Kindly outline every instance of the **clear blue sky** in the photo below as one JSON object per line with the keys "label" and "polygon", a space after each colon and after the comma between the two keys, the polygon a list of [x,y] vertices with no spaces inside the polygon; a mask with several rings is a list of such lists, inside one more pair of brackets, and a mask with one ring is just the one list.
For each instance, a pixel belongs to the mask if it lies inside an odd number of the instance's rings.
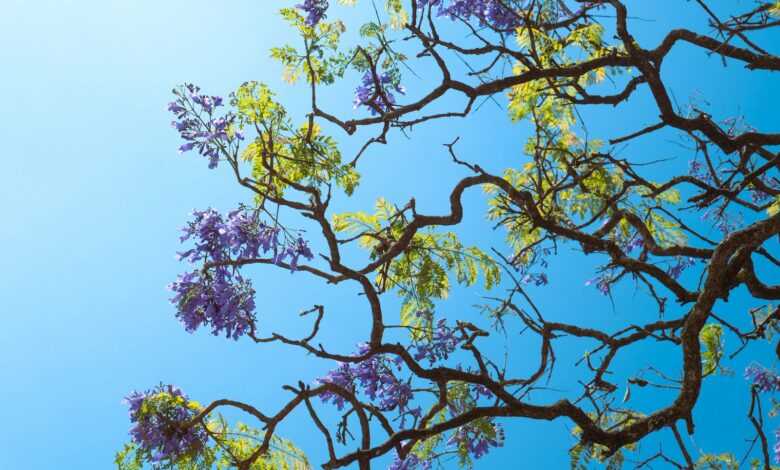
{"label": "clear blue sky", "polygon": [[[185,333],[175,318],[165,287],[183,267],[175,259],[179,230],[192,208],[228,209],[251,198],[236,188],[225,171],[209,171],[201,157],[177,155],[178,141],[165,108],[172,87],[187,80],[214,94],[226,94],[247,79],[265,80],[300,118],[305,110],[305,92],[280,83],[280,67],[268,58],[268,47],[295,40],[275,11],[296,1],[112,0],[5,0],[0,18],[0,88],[3,93],[0,133],[3,166],[0,172],[0,246],[4,247],[0,284],[0,420],[0,468],[33,470],[59,468],[108,469],[130,426],[121,399],[132,389],[144,389],[161,381],[175,383],[201,402],[231,396],[273,411],[287,398],[280,385],[312,380],[331,367],[290,350]],[[469,120],[424,126],[409,141],[395,134],[392,145],[370,152],[361,171],[366,177],[352,201],[339,201],[336,207],[369,209],[378,194],[402,204],[414,195],[423,211],[434,212],[447,206],[442,192],[464,173],[450,162],[439,145],[461,135],[461,156],[473,160],[492,158],[487,166],[524,162],[519,153],[527,130],[509,123],[503,112],[489,102]],[[765,73],[746,74],[734,63],[724,70],[719,61],[683,47],[671,57],[665,69],[678,101],[704,95],[722,118],[744,113],[756,127],[777,133],[777,81]],[[322,334],[346,351],[366,333],[365,309],[351,286],[334,290],[299,274],[259,269],[252,271],[259,296],[261,326],[294,332],[302,329],[295,313],[316,303],[326,304],[333,315]],[[616,292],[615,308],[594,289],[583,286],[595,264],[567,248],[551,268],[551,285],[532,291],[539,304],[557,318],[588,315],[607,327],[652,317],[653,311],[629,286]],[[746,390],[740,371],[753,356],[742,356],[731,364],[736,377],[713,379],[696,411],[700,433],[690,447],[714,451],[744,451]],[[567,463],[567,423],[522,422],[508,425],[507,447],[484,459],[485,467],[513,468],[518,459],[528,468],[559,468]],[[644,45],[655,44],[659,35],[652,30],[678,24],[701,30],[705,26],[692,1],[641,2],[634,24]],[[595,113],[590,131],[607,139],[655,122],[653,113],[635,113],[648,98],[640,94],[625,111]],[[323,447],[304,416],[296,413],[281,432],[298,443],[316,463],[323,461]],[[690,158],[669,133],[667,141],[625,148],[639,159],[671,157],[681,166]],[[472,241],[491,237],[480,224],[481,195],[469,194],[466,208],[473,208],[462,235]],[[324,102],[352,114],[350,84],[324,94]],[[744,322],[750,302],[738,296],[721,309]],[[480,299],[463,295],[453,298],[462,313]],[[340,135],[347,155],[360,143]],[[514,343],[513,356],[522,367],[522,340]],[[641,362],[646,351],[636,350],[631,357]],[[410,77],[404,84],[414,91],[415,81]]]}

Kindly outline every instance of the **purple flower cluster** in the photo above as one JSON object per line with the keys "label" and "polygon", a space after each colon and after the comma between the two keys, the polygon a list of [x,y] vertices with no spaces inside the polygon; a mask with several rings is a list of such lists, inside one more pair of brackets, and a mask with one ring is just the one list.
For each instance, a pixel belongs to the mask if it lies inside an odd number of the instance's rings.
{"label": "purple flower cluster", "polygon": [[195,271],[182,274],[168,287],[176,294],[169,300],[178,307],[176,315],[189,333],[196,331],[202,325],[210,325],[212,334],[217,336],[224,332],[226,337],[236,340],[250,331],[255,320],[254,290],[250,281],[224,268],[219,268],[212,274]]}
{"label": "purple flower cluster", "polygon": [[699,161],[694,159],[689,162],[689,168],[688,172],[690,176],[692,176],[704,182],[709,185],[713,184],[712,176],[708,169]]}
{"label": "purple flower cluster", "polygon": [[302,256],[308,260],[313,259],[313,254],[310,249],[307,242],[299,236],[294,242],[277,251],[273,261],[277,264],[284,262],[288,258],[290,258],[289,264],[292,273],[296,270],[298,265],[299,259]]}
{"label": "purple flower cluster", "polygon": [[[491,418],[481,418],[457,428],[447,441],[447,445],[455,445],[461,452],[465,451],[470,456],[477,459],[487,454],[491,448],[504,446],[505,434],[503,428]],[[485,386],[472,384],[466,388],[466,393],[453,400],[449,401],[448,406],[449,413],[453,417],[459,416],[476,406],[482,397],[489,399],[494,397],[493,393]]]}
{"label": "purple flower cluster", "polygon": [[326,16],[326,12],[329,6],[329,2],[326,0],[304,0],[304,3],[296,5],[296,8],[303,10],[306,14],[306,18],[305,22],[308,26],[313,27],[321,21]]}
{"label": "purple flower cluster", "polygon": [[775,432],[776,443],[775,444],[773,449],[774,451],[774,455],[775,461],[776,463],[780,463],[780,428],[778,428]]}
{"label": "purple flower cluster", "polygon": [[225,216],[210,208],[203,211],[193,211],[193,219],[182,231],[181,242],[194,241],[194,247],[178,254],[180,258],[194,264],[200,262],[210,264],[210,268],[183,273],[169,287],[175,294],[171,300],[177,307],[177,316],[189,332],[193,332],[203,325],[211,325],[212,334],[218,335],[224,332],[228,338],[236,339],[250,331],[255,319],[254,290],[250,281],[242,277],[231,261],[255,258],[261,253],[273,252],[273,261],[278,264],[289,258],[291,270],[296,270],[299,257],[312,259],[313,255],[306,242],[301,238],[284,244],[280,242],[279,228],[266,225],[260,221],[257,212],[240,208],[230,212]]}
{"label": "purple flower cluster", "polygon": [[625,243],[622,247],[627,253],[631,253],[635,249],[643,247],[644,242],[642,237],[636,235]]}
{"label": "purple flower cluster", "polygon": [[695,264],[695,258],[686,257],[677,257],[674,265],[670,266],[667,270],[667,274],[673,278],[678,279],[682,272]]}
{"label": "purple flower cluster", "polygon": [[[399,380],[393,372],[401,370],[400,363],[391,360],[382,354],[375,354],[360,362],[352,364],[348,363],[342,363],[335,369],[329,372],[325,377],[317,380],[322,384],[333,384],[353,392],[359,387],[372,401],[376,402],[378,407],[384,411],[390,411],[396,409],[404,416],[408,414],[419,417],[420,409],[409,409],[408,405],[413,396],[410,383]],[[339,395],[329,392],[319,395],[324,402],[332,401],[341,410],[345,404],[345,400]],[[364,343],[358,346],[357,355],[362,356],[369,352],[369,345]]]}
{"label": "purple flower cluster", "polygon": [[[334,384],[350,392],[355,392],[355,377],[352,366],[347,363],[341,363],[337,368],[332,370],[324,377],[316,380],[321,384]],[[344,396],[328,391],[319,395],[323,402],[328,402],[332,401],[340,411],[344,408],[346,401]]]}
{"label": "purple flower cluster", "polygon": [[[772,195],[766,192],[761,190],[756,187],[751,185],[749,190],[752,201],[757,204],[762,204],[772,197]],[[768,177],[765,173],[758,178],[764,186],[776,190],[780,189],[780,180],[776,177]]]}
{"label": "purple flower cluster", "polygon": [[172,90],[177,99],[168,104],[168,110],[176,116],[177,120],[172,122],[172,126],[176,128],[180,135],[186,142],[179,147],[179,152],[183,153],[195,149],[203,156],[209,158],[209,168],[217,168],[221,152],[234,140],[243,140],[241,132],[229,130],[235,119],[235,114],[229,113],[222,117],[216,117],[214,113],[217,107],[223,106],[223,99],[218,96],[211,96],[200,94],[200,88],[191,84],[187,84],[180,88]]}
{"label": "purple flower cluster", "polygon": [[710,207],[701,217],[702,220],[711,222],[715,228],[716,228],[725,236],[737,230],[742,225],[743,221],[741,214],[735,214],[737,215],[730,214],[718,207]]}
{"label": "purple flower cluster", "polygon": [[490,423],[493,429],[493,435],[489,436],[478,426],[472,423],[460,427],[456,430],[447,442],[449,445],[456,445],[460,448],[464,448],[473,458],[479,459],[485,455],[494,447],[503,447],[505,440],[505,434],[503,429],[498,423]]}
{"label": "purple flower cluster", "polygon": [[745,371],[745,378],[751,381],[758,391],[763,392],[775,392],[780,391],[780,377],[775,373],[759,365],[749,365]]}
{"label": "purple flower cluster", "polygon": [[132,441],[138,445],[141,451],[148,454],[152,462],[172,461],[182,456],[196,452],[206,444],[207,436],[201,426],[187,426],[197,413],[197,407],[192,405],[187,397],[175,386],[162,384],[155,388],[144,392],[132,392],[125,400],[129,407],[130,421],[134,423],[130,431]]}
{"label": "purple flower cluster", "polygon": [[610,275],[606,274],[601,275],[596,277],[585,282],[585,286],[595,285],[598,290],[604,295],[609,295],[610,291],[610,284],[612,280]]}
{"label": "purple flower cluster", "polygon": [[484,396],[489,399],[494,397],[493,393],[489,389],[483,385],[475,385],[472,387],[474,394],[475,401]]}
{"label": "purple flower cluster", "polygon": [[440,16],[448,16],[453,19],[458,18],[468,20],[475,17],[483,26],[487,25],[497,30],[504,31],[512,30],[516,28],[520,25],[520,17],[509,6],[514,0],[452,0],[448,1],[444,0],[418,0],[418,7],[422,8],[430,4],[432,6],[438,6],[437,14]]}
{"label": "purple flower cluster", "polygon": [[[745,369],[745,378],[753,383],[751,384],[760,392],[776,392],[780,391],[780,376],[776,373],[756,364],[752,364]],[[773,449],[774,453],[775,462],[780,464],[780,427],[775,432],[776,442]]]}
{"label": "purple flower cluster", "polygon": [[381,94],[377,86],[377,82],[374,78],[373,74],[370,70],[365,72],[361,80],[361,84],[355,89],[354,108],[365,106],[371,110],[372,115],[376,115],[380,112],[387,112],[396,101],[393,91],[397,92],[401,94],[405,94],[405,88],[390,74],[385,72],[377,76],[379,86],[381,87]]}
{"label": "purple flower cluster", "polygon": [[432,337],[429,339],[419,341],[412,345],[413,355],[414,359],[418,361],[423,359],[427,359],[432,364],[440,360],[446,360],[449,356],[457,347],[462,342],[466,339],[463,335],[458,335],[456,330],[447,326],[445,319],[440,319],[433,330]]}
{"label": "purple flower cluster", "polygon": [[[357,363],[340,363],[338,367],[330,371],[327,376],[317,380],[321,384],[334,384],[347,391],[353,393],[360,391],[369,397],[380,409],[387,411],[398,409],[401,419],[401,426],[404,426],[404,419],[410,416],[421,418],[421,407],[410,409],[409,404],[414,397],[409,383],[398,379],[395,372],[401,370],[401,360],[393,360],[382,354],[375,354]],[[480,458],[488,453],[491,448],[503,446],[505,437],[503,427],[489,419],[483,419],[458,427],[446,444],[456,446],[474,458]],[[453,329],[448,328],[443,321],[439,321],[436,326],[432,340],[426,343],[421,342],[412,346],[417,360],[427,358],[432,362],[447,357],[464,338],[458,337]],[[475,406],[483,398],[490,399],[494,397],[493,393],[482,385],[468,385],[460,398],[449,402],[448,407],[450,413],[453,417],[458,416]],[[393,470],[429,470],[433,462],[429,459],[424,460],[413,454],[409,454],[403,460],[397,455],[388,469]],[[320,398],[325,402],[333,402],[340,411],[348,402],[336,393],[328,391],[320,394]],[[364,343],[358,346],[356,355],[363,356],[368,354],[370,350],[368,345]]]}
{"label": "purple flower cluster", "polygon": [[545,272],[541,272],[539,273],[527,273],[522,277],[521,282],[528,284],[532,283],[536,286],[543,286],[548,284],[549,280]]}
{"label": "purple flower cluster", "polygon": [[233,256],[237,258],[253,258],[258,256],[261,250],[265,252],[272,250],[277,251],[279,243],[279,228],[270,227],[259,221],[257,212],[241,208],[228,212],[226,219],[216,210],[210,208],[202,211],[192,211],[193,219],[182,230],[181,243],[194,240],[195,248],[179,253],[179,257],[193,263],[204,261],[222,262],[229,260]]}
{"label": "purple flower cluster", "polygon": [[430,459],[422,460],[415,455],[410,453],[402,460],[397,454],[389,467],[388,470],[431,470],[433,462]]}
{"label": "purple flower cluster", "polygon": [[[692,160],[689,164],[689,175],[694,177],[704,182],[709,185],[716,185],[709,170],[705,165],[697,160]],[[760,205],[772,196],[752,185],[749,188],[750,195],[753,202]],[[765,174],[758,177],[764,187],[765,186],[776,190],[780,188],[780,180],[775,177],[769,177]]]}
{"label": "purple flower cluster", "polygon": [[[743,221],[740,215],[733,215],[729,214],[717,207],[712,207],[702,215],[702,220],[710,220],[717,229],[726,235],[738,229]],[[702,163],[697,160],[692,160],[689,164],[689,174],[709,185],[715,186],[716,183],[707,167]],[[772,195],[752,185],[748,188],[752,201],[757,204],[762,204],[772,197]],[[765,174],[758,177],[764,186],[775,190],[780,189],[780,180],[775,177],[769,177]]]}

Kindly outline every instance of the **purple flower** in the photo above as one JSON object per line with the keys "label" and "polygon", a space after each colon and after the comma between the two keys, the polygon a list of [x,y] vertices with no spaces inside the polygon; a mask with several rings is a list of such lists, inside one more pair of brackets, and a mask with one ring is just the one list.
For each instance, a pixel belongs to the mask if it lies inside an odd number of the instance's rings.
{"label": "purple flower", "polygon": [[403,460],[396,454],[391,464],[388,468],[388,470],[429,470],[432,466],[432,462],[430,459],[422,460],[414,454],[410,453]]}
{"label": "purple flower", "polygon": [[327,0],[305,0],[304,3],[296,5],[296,8],[303,10],[307,14],[305,22],[308,26],[313,27],[317,25],[326,15],[329,4]]}
{"label": "purple flower", "polygon": [[604,295],[609,295],[610,291],[610,286],[611,278],[605,274],[586,281],[584,286],[589,286],[595,284],[598,290]]}
{"label": "purple flower", "polygon": [[355,97],[353,101],[354,108],[361,106],[367,106],[373,115],[389,111],[392,105],[395,105],[396,101],[393,91],[397,92],[401,94],[405,94],[405,89],[400,84],[397,78],[386,72],[379,74],[376,81],[371,70],[365,72],[361,80],[361,84],[355,89]]}
{"label": "purple flower", "polygon": [[778,430],[775,430],[775,434],[776,442],[774,446],[774,455],[775,461],[776,463],[780,463],[780,428],[776,429]]}
{"label": "purple flower", "polygon": [[195,147],[196,143],[194,142],[187,142],[179,147],[178,151],[180,152],[178,153],[183,153],[191,150]]}
{"label": "purple flower", "polygon": [[248,258],[257,257],[261,248],[267,244],[271,243],[270,239],[276,239],[278,230],[270,229],[260,222],[255,212],[249,212],[242,208],[229,212],[226,221],[221,214],[211,208],[201,211],[193,211],[193,220],[183,229],[180,241],[184,242],[190,240],[195,241],[195,248],[179,255],[191,262],[205,261],[209,259],[215,261],[224,261],[230,259],[232,254],[240,258]]}
{"label": "purple flower", "polygon": [[[350,365],[346,363],[343,363],[335,369],[330,371],[326,376],[318,380],[319,383],[324,384],[333,384],[349,391],[354,391],[354,377]],[[341,395],[328,391],[320,394],[320,397],[323,402],[333,401],[339,410],[342,410],[345,404],[345,400]]]}
{"label": "purple flower", "polygon": [[465,337],[456,335],[456,330],[448,327],[444,319],[440,319],[433,330],[431,338],[419,341],[412,345],[411,349],[414,351],[413,356],[416,361],[426,359],[432,364],[438,361],[447,359],[460,343],[466,339]]}
{"label": "purple flower", "polygon": [[313,259],[313,255],[306,241],[299,237],[293,244],[278,252],[274,261],[277,264],[284,262],[285,258],[290,258],[290,269],[292,273],[297,270],[299,258],[302,256],[308,260]]}
{"label": "purple flower", "polygon": [[[749,190],[752,201],[757,204],[762,204],[772,197],[772,195],[752,185]],[[758,179],[763,183],[763,186],[770,188],[774,190],[778,190],[780,185],[780,181],[775,177],[768,178],[766,174],[762,174]]]}
{"label": "purple flower", "polygon": [[191,263],[206,263],[210,265],[208,269],[199,269],[183,274],[169,286],[175,295],[169,300],[177,306],[177,316],[190,333],[207,324],[214,335],[225,334],[228,338],[237,339],[251,331],[255,321],[255,292],[250,281],[242,277],[235,266],[235,261],[257,258],[262,253],[274,252],[274,259],[292,256],[291,269],[295,269],[300,255],[312,260],[313,255],[305,240],[299,237],[293,241],[286,243],[280,241],[278,228],[269,226],[260,221],[257,211],[249,211],[242,207],[228,213],[226,217],[212,209],[192,212],[194,217],[182,231],[181,242],[191,241],[195,246],[178,254],[180,258]]}
{"label": "purple flower", "polygon": [[180,118],[186,114],[186,110],[184,107],[180,106],[178,102],[170,102],[168,105],[167,109],[178,117]]}
{"label": "purple flower", "polygon": [[500,424],[489,422],[492,428],[492,432],[488,434],[483,430],[485,426],[478,426],[472,423],[459,427],[447,441],[448,445],[456,445],[459,449],[463,449],[474,458],[479,459],[488,453],[491,448],[504,446],[505,439],[505,434],[503,429]]}
{"label": "purple flower", "polygon": [[676,257],[676,263],[667,269],[667,274],[673,278],[678,279],[682,272],[695,264],[695,258]]}
{"label": "purple flower", "polygon": [[200,88],[191,84],[187,84],[173,92],[177,99],[169,104],[168,109],[178,118],[170,124],[179,132],[181,138],[188,142],[179,147],[179,154],[196,149],[200,155],[209,158],[209,168],[216,168],[221,154],[233,143],[243,139],[243,134],[230,130],[235,118],[235,114],[229,113],[222,117],[213,117],[214,109],[223,105],[223,99],[218,96],[199,95]]}
{"label": "purple flower", "polygon": [[[320,384],[331,383],[350,391],[360,390],[383,411],[389,411],[398,409],[402,417],[420,412],[416,409],[411,410],[407,407],[413,396],[412,389],[408,382],[402,381],[395,376],[393,370],[400,370],[400,366],[383,354],[375,354],[357,363],[340,363],[336,369],[332,370],[324,377],[317,380]],[[324,392],[319,397],[325,402],[332,401],[341,410],[346,402],[339,396],[330,392]],[[356,354],[362,356],[369,352],[369,348],[366,343],[358,345]]]}
{"label": "purple flower", "polygon": [[216,268],[214,274],[196,272],[188,272],[182,275],[168,287],[176,294],[169,300],[178,307],[176,316],[183,324],[186,331],[193,332],[203,325],[210,325],[212,334],[217,335],[224,333],[227,337],[235,340],[249,332],[255,321],[255,313],[254,290],[250,281],[242,278],[238,273],[234,274],[225,268]]}
{"label": "purple flower", "polygon": [[222,105],[223,101],[221,97],[217,96],[213,96],[201,95],[194,93],[190,93],[190,98],[192,101],[200,106],[202,110],[209,114],[211,114],[215,108]]}
{"label": "purple flower", "polygon": [[740,214],[735,215],[729,214],[717,207],[710,207],[701,217],[702,220],[710,220],[717,229],[725,236],[737,230],[743,221]]}
{"label": "purple flower", "polygon": [[759,392],[773,392],[780,391],[780,377],[775,373],[759,365],[754,364],[747,367],[745,371],[745,378],[751,381]]}
{"label": "purple flower", "polygon": [[486,387],[482,385],[476,385],[473,387],[474,393],[474,399],[478,399],[482,396],[483,396],[489,399],[493,397],[494,396],[492,392]]}
{"label": "purple flower", "polygon": [[688,171],[689,175],[694,177],[702,181],[707,184],[712,185],[713,183],[712,175],[708,170],[702,163],[697,160],[691,160],[689,163],[689,169]]}
{"label": "purple flower", "polygon": [[520,280],[524,283],[532,283],[536,286],[540,286],[547,285],[549,281],[546,273],[528,273]]}
{"label": "purple flower", "polygon": [[437,14],[441,16],[448,16],[453,19],[460,18],[467,20],[474,18],[478,20],[481,25],[485,26],[489,26],[497,30],[504,31],[515,30],[520,24],[520,17],[509,7],[513,0],[418,0],[418,7],[422,8],[428,5],[434,6],[438,6]]}
{"label": "purple flower", "polygon": [[191,403],[181,390],[174,386],[161,384],[155,388],[144,392],[133,392],[126,397],[125,401],[129,408],[130,419],[133,425],[129,432],[132,440],[153,462],[172,461],[182,456],[195,453],[205,446],[207,439],[205,431],[199,426],[192,425],[191,420],[198,414],[198,408]]}
{"label": "purple flower", "polygon": [[634,249],[643,247],[644,242],[641,236],[635,236],[627,243],[626,243],[624,247],[625,251],[629,253],[633,251]]}

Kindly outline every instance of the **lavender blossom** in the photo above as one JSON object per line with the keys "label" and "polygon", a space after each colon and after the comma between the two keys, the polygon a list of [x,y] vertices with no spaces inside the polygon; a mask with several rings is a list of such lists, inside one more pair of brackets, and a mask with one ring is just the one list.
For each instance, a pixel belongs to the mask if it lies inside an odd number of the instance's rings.
{"label": "lavender blossom", "polygon": [[463,449],[475,459],[479,459],[488,453],[491,448],[502,447],[505,441],[505,434],[503,429],[499,424],[491,422],[492,430],[491,435],[487,435],[480,427],[472,423],[459,427],[448,440],[447,444],[456,446],[461,449]]}
{"label": "lavender blossom", "polygon": [[388,470],[428,470],[432,468],[432,462],[430,459],[422,460],[415,455],[410,453],[403,460],[396,454],[391,464],[388,468]]}
{"label": "lavender blossom", "polygon": [[216,336],[223,333],[229,338],[236,340],[250,331],[255,321],[255,313],[254,290],[250,281],[243,278],[237,273],[233,274],[228,269],[216,269],[215,275],[197,272],[186,272],[168,287],[176,294],[169,300],[178,307],[176,316],[183,324],[186,331],[193,332],[203,325],[210,325],[212,334]]}
{"label": "lavender blossom", "polygon": [[586,281],[585,286],[595,285],[600,292],[604,295],[609,295],[610,291],[610,286],[611,278],[605,274]]}
{"label": "lavender blossom", "polygon": [[[419,414],[419,410],[411,410],[407,407],[413,397],[410,383],[398,379],[393,372],[393,369],[400,370],[400,366],[383,354],[375,354],[357,363],[340,363],[336,369],[332,370],[324,377],[317,380],[320,384],[331,383],[352,392],[360,390],[383,411],[398,410],[403,417],[409,414]],[[325,392],[319,396],[325,402],[331,401],[341,410],[345,403],[342,397],[330,392]],[[356,355],[361,356],[366,355],[370,350],[368,345],[364,343],[358,346]]]}
{"label": "lavender blossom", "polygon": [[776,442],[773,449],[775,462],[780,464],[780,429],[779,427],[776,431],[775,429],[775,434]]}
{"label": "lavender blossom", "polygon": [[547,285],[549,281],[546,273],[542,272],[543,273],[529,273],[524,276],[521,280],[521,282],[528,284],[532,283],[536,286],[542,286]]}
{"label": "lavender blossom", "polygon": [[751,381],[759,392],[775,392],[780,391],[780,377],[776,373],[765,368],[759,365],[754,364],[747,367],[745,371],[745,378]]}
{"label": "lavender blossom", "polygon": [[[751,185],[749,190],[752,201],[757,204],[763,204],[772,197],[772,195],[760,189],[754,185]],[[763,187],[769,188],[772,190],[777,191],[780,187],[780,181],[775,177],[769,177],[765,174],[763,174],[757,179],[762,183]]]}
{"label": "lavender blossom", "polygon": [[182,456],[194,453],[205,446],[207,439],[205,431],[199,426],[192,425],[191,420],[198,414],[198,406],[192,402],[175,385],[162,385],[144,392],[132,392],[125,400],[129,407],[130,420],[134,424],[130,431],[132,441],[137,444],[141,451],[148,454],[152,462],[164,462],[173,461]]}
{"label": "lavender blossom", "polygon": [[401,94],[405,94],[405,88],[401,86],[397,79],[386,72],[379,74],[376,81],[373,74],[370,70],[365,72],[361,80],[361,84],[355,89],[354,108],[365,106],[371,110],[372,115],[376,115],[380,112],[386,112],[390,110],[391,106],[397,104],[393,91],[397,92]]}
{"label": "lavender blossom", "polygon": [[740,214],[734,215],[727,213],[719,207],[710,207],[701,217],[701,219],[706,221],[708,220],[712,222],[713,226],[719,230],[724,236],[726,236],[735,231],[742,225],[743,221]]}
{"label": "lavender blossom", "polygon": [[[333,384],[348,391],[354,391],[354,385],[355,377],[349,364],[347,363],[342,363],[337,368],[330,371],[325,377],[318,379],[319,384]],[[345,405],[346,401],[342,395],[328,391],[320,394],[321,400],[326,403],[332,401],[336,406],[338,410],[342,410]]]}
{"label": "lavender blossom", "polygon": [[209,168],[216,168],[219,162],[220,156],[231,144],[243,139],[243,135],[232,128],[235,118],[234,113],[228,113],[224,116],[218,117],[214,115],[215,109],[223,105],[223,99],[218,96],[211,96],[200,94],[200,88],[191,84],[187,84],[182,87],[173,91],[177,99],[168,104],[168,110],[174,114],[177,119],[171,123],[185,142],[179,148],[179,153],[184,153],[196,149],[199,154],[209,159]]}
{"label": "lavender blossom", "polygon": [[301,256],[308,260],[313,259],[313,255],[306,241],[299,237],[293,244],[278,252],[274,260],[277,265],[285,261],[289,256],[290,260],[289,264],[291,272],[297,271],[298,261]]}
{"label": "lavender blossom", "polygon": [[457,331],[447,326],[445,319],[440,319],[433,330],[430,340],[426,339],[419,341],[412,345],[411,349],[414,351],[413,356],[416,361],[426,359],[432,364],[441,360],[446,360],[449,356],[465,338],[463,335],[457,335]]}
{"label": "lavender blossom", "polygon": [[689,162],[689,169],[688,171],[689,175],[694,177],[700,180],[709,185],[712,185],[714,182],[711,174],[705,166],[705,165],[698,161],[694,159]]}
{"label": "lavender blossom", "polygon": [[674,265],[670,266],[667,270],[667,274],[673,278],[678,279],[682,272],[695,264],[695,258],[677,257]]}
{"label": "lavender blossom", "polygon": [[634,236],[631,240],[626,243],[624,247],[623,247],[626,252],[630,253],[635,249],[640,248],[643,246],[644,242],[643,238],[639,236]]}
{"label": "lavender blossom", "polygon": [[458,18],[466,20],[473,18],[477,19],[481,25],[488,26],[500,31],[508,31],[516,29],[520,24],[520,17],[510,7],[513,0],[418,0],[418,8],[422,8],[428,5],[434,6],[438,6],[437,13],[440,16],[448,16],[453,19]]}
{"label": "lavender blossom", "polygon": [[195,246],[178,254],[180,258],[191,263],[205,263],[209,269],[198,269],[185,273],[169,286],[175,295],[169,300],[177,306],[177,316],[188,332],[193,332],[202,326],[210,326],[213,335],[225,334],[228,338],[237,339],[251,331],[255,321],[255,292],[250,281],[242,277],[235,266],[243,260],[257,258],[262,253],[272,253],[274,261],[278,263],[291,256],[290,270],[295,271],[300,255],[311,260],[313,255],[306,241],[299,237],[293,241],[282,243],[279,236],[280,228],[268,226],[259,220],[258,213],[241,207],[228,213],[226,217],[211,208],[193,212],[193,219],[182,231],[181,242],[191,241]]}
{"label": "lavender blossom", "polygon": [[306,14],[305,22],[308,26],[313,27],[317,25],[322,19],[326,17],[326,12],[329,6],[328,0],[305,0],[304,3],[296,5],[296,8],[303,10]]}

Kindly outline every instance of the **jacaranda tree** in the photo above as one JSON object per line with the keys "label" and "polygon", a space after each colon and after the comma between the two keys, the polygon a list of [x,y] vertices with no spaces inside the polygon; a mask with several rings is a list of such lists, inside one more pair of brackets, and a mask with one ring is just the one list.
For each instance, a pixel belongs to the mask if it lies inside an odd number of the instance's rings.
{"label": "jacaranda tree", "polygon": [[[229,171],[250,196],[230,212],[196,210],[183,231],[180,257],[189,267],[170,286],[177,317],[188,332],[203,329],[232,340],[253,341],[269,348],[297,348],[333,366],[329,374],[285,386],[291,397],[281,409],[224,399],[201,406],[173,385],[162,384],[127,397],[132,425],[130,442],[117,457],[119,468],[309,468],[304,454],[277,434],[278,426],[297,409],[306,412],[328,455],[323,468],[370,468],[388,464],[394,470],[478,465],[478,459],[504,445],[506,423],[559,420],[569,423],[573,441],[560,444],[575,469],[601,465],[618,469],[630,458],[638,468],[770,468],[780,457],[780,429],[768,419],[777,409],[771,395],[780,390],[774,354],[763,354],[736,378],[750,393],[750,403],[740,404],[755,436],[712,455],[688,448],[685,437],[697,431],[693,413],[706,379],[728,373],[731,360],[755,350],[780,330],[778,236],[780,232],[780,135],[752,127],[748,116],[719,116],[698,105],[677,102],[664,78],[665,59],[682,47],[690,57],[711,56],[729,66],[717,80],[728,80],[733,67],[770,75],[780,70],[780,59],[768,49],[779,44],[780,3],[754,0],[710,7],[709,0],[691,0],[705,28],[657,31],[657,43],[635,40],[629,0],[402,0],[307,0],[281,10],[281,16],[299,35],[298,42],[271,49],[287,80],[309,96],[310,111],[295,118],[264,83],[247,81],[227,97],[211,96],[192,83],[176,88],[169,109],[183,142],[179,152],[204,156],[210,169]],[[457,139],[442,143],[441,152],[464,176],[440,196],[450,204],[445,213],[421,213],[414,201],[365,201],[366,211],[333,213],[334,202],[351,196],[360,183],[363,164],[377,145],[390,145],[418,129],[470,118],[486,100],[501,106],[527,140],[517,144],[515,164],[492,172],[491,152],[461,153]],[[301,337],[264,330],[249,267],[265,276],[294,274],[297,282],[356,285],[364,309],[352,313],[351,321],[364,323],[369,333],[360,344],[323,344],[319,338],[332,306],[313,303],[303,308],[311,330]],[[596,313],[569,316],[570,322],[554,321],[534,302],[532,292],[548,284],[548,266],[565,247],[570,258],[599,264],[586,284],[609,299],[621,284],[630,284],[655,307],[626,317],[624,327],[607,331],[596,326]],[[651,125],[620,135],[594,136],[587,131],[588,117],[603,107],[618,113],[636,95],[646,96],[643,116]],[[464,217],[463,194],[482,191],[484,233],[502,232],[505,242],[471,246],[456,232]],[[637,161],[625,144],[647,146],[674,133],[687,154],[685,161]],[[533,350],[523,350],[524,373],[507,368],[502,346],[508,332],[532,337]],[[322,98],[347,84],[356,111],[348,118],[322,106]],[[675,363],[625,362],[625,350],[639,346],[673,355]],[[485,301],[478,310],[446,301],[452,290],[475,289]],[[350,27],[336,16],[347,7],[365,8],[376,20]],[[581,348],[579,362],[562,364],[555,352],[569,341]],[[748,293],[748,311],[723,307],[736,292]],[[639,443],[660,434],[668,445],[640,452]],[[231,423],[219,413],[227,408],[245,414],[247,424]],[[342,155],[343,141],[367,134],[352,155]],[[427,67],[426,79],[413,79],[417,66]]]}

